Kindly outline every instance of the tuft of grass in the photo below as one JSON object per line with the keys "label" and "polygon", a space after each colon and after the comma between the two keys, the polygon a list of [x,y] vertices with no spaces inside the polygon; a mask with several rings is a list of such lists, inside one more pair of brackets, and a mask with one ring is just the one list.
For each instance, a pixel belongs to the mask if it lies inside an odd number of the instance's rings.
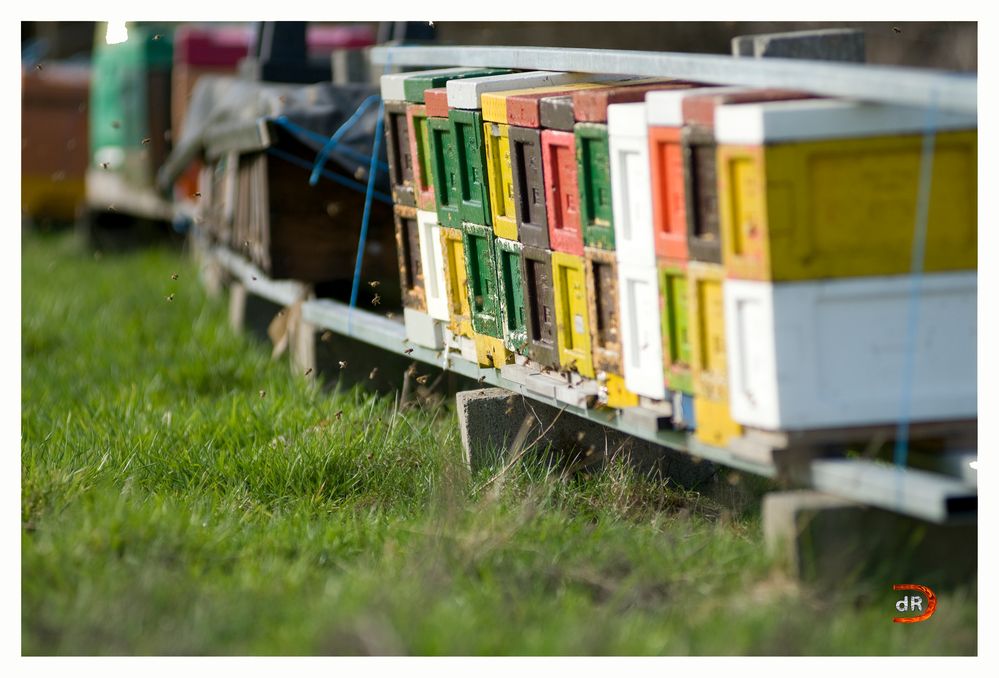
{"label": "tuft of grass", "polygon": [[491,485],[488,471],[473,479],[462,465],[455,415],[449,408],[398,411],[393,400],[356,389],[331,393],[292,375],[283,361],[270,361],[268,350],[226,327],[224,303],[203,296],[193,262],[166,248],[96,259],[65,237],[24,234],[22,248],[22,651],[26,654],[964,654],[976,652],[975,591],[957,590],[927,625],[893,625],[890,596],[859,599],[842,592],[809,589],[782,577],[764,552],[758,515],[614,466],[599,474],[566,475],[530,455]]}

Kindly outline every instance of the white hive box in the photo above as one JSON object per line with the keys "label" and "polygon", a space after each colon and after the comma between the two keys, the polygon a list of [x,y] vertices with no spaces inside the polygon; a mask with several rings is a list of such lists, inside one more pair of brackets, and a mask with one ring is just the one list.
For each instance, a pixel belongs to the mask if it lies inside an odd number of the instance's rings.
{"label": "white hive box", "polygon": [[428,314],[434,319],[446,322],[449,320],[449,313],[444,266],[443,250],[441,242],[441,234],[436,212],[417,210],[417,222],[422,269],[424,273],[424,284]]}
{"label": "white hive box", "polygon": [[937,131],[977,129],[977,116],[939,111],[930,116],[922,109],[892,105],[834,100],[811,99],[721,106],[717,108],[715,116],[715,136],[718,144],[756,145],[816,139],[853,138],[921,133],[925,131],[930,120]]}
{"label": "white hive box", "polygon": [[[791,430],[893,423],[901,416],[912,279],[909,275],[779,283],[727,279],[724,286],[725,317],[730,406],[733,419],[743,425],[771,430]],[[911,421],[926,421],[973,418],[977,417],[976,332],[976,271],[925,275],[921,282],[909,409]]]}
{"label": "white hive box", "polygon": [[626,388],[636,394],[659,400],[665,399],[666,395],[662,349],[658,279],[656,265],[646,266],[625,263],[618,265],[618,283],[622,361]]}
{"label": "white hive box", "polygon": [[605,76],[574,72],[529,71],[499,75],[461,79],[448,81],[446,86],[447,90],[448,106],[452,108],[469,109],[481,109],[481,97],[482,93],[518,89],[543,87],[584,82],[596,82],[619,79],[620,76],[609,75]]}
{"label": "white hive box", "polygon": [[414,76],[422,76],[445,75],[465,72],[469,70],[467,67],[450,67],[417,71],[412,71],[400,73],[385,74],[380,77],[380,82],[381,98],[386,101],[405,101],[404,82],[407,78]]}
{"label": "white hive box", "polygon": [[648,126],[679,127],[683,126],[683,117],[682,108],[683,100],[688,97],[706,94],[723,94],[752,91],[752,88],[731,86],[733,87],[699,87],[686,89],[653,91],[646,94],[646,120]]}
{"label": "white hive box", "polygon": [[651,180],[645,102],[608,105],[608,127],[610,158],[612,198],[616,255],[619,262],[654,267],[655,259],[653,231]]}

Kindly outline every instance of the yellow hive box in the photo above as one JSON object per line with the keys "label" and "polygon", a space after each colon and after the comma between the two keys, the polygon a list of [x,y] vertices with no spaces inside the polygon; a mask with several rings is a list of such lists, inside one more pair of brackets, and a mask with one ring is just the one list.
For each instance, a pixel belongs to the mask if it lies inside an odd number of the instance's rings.
{"label": "yellow hive box", "polygon": [[483,121],[508,124],[510,121],[508,116],[507,98],[511,96],[523,95],[546,94],[564,91],[569,92],[582,89],[590,89],[598,87],[605,87],[609,83],[576,83],[530,88],[524,88],[492,92],[483,93],[480,98]]}
{"label": "yellow hive box", "polygon": [[605,373],[605,380],[604,385],[607,390],[607,399],[606,406],[619,409],[638,406],[639,402],[638,395],[628,390],[625,386],[624,378],[618,375],[609,373]]}
{"label": "yellow hive box", "polygon": [[498,339],[485,335],[473,333],[473,338],[476,349],[477,362],[480,366],[499,368],[509,362],[512,358],[513,354],[506,349],[502,339]]}
{"label": "yellow hive box", "polygon": [[461,231],[453,228],[440,227],[445,271],[445,284],[450,318],[448,327],[453,334],[471,338],[473,334],[471,326],[471,313],[466,282],[467,276],[464,258],[464,250]]}
{"label": "yellow hive box", "polygon": [[740,435],[742,427],[733,421],[729,409],[728,378],[725,333],[723,288],[725,271],[722,265],[692,261],[687,266],[688,337],[691,345],[691,367],[695,397],[696,437],[708,444],[724,446],[730,438]]}
{"label": "yellow hive box", "polygon": [[484,127],[484,135],[486,142],[486,158],[493,231],[496,236],[515,241],[518,240],[515,203],[513,193],[513,182],[508,125],[485,122]]}
{"label": "yellow hive box", "polygon": [[[775,281],[904,274],[911,270],[911,251],[917,210],[925,117],[891,107],[819,100],[721,106],[716,113],[718,192],[724,265],[730,277]],[[976,269],[977,263],[977,131],[949,128],[975,125],[974,119],[944,115],[935,142],[925,255],[926,272]]]}
{"label": "yellow hive box", "polygon": [[732,439],[742,435],[743,428],[731,418],[728,400],[716,400],[700,396],[694,396],[694,408],[696,419],[695,437],[706,444],[721,447],[726,447]]}
{"label": "yellow hive box", "polygon": [[77,209],[85,201],[85,185],[83,179],[68,178],[56,181],[51,177],[28,174],[21,177],[21,212],[33,217],[47,217],[71,222],[75,218]]}
{"label": "yellow hive box", "polygon": [[592,359],[590,325],[586,292],[585,263],[583,257],[562,252],[552,251],[552,270],[557,328],[559,362],[565,369],[573,369],[581,375],[593,378],[595,376]]}

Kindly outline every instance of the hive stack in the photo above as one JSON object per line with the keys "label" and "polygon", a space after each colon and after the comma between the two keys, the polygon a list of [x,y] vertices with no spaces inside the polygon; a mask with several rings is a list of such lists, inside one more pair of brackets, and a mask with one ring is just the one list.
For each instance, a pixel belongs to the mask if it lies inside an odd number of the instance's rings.
{"label": "hive stack", "polygon": [[[424,75],[387,76],[407,85],[386,108],[401,268],[421,271],[407,300],[407,334],[429,346],[447,345],[478,365],[522,371],[526,387],[569,402],[588,403],[597,391],[603,404],[628,411],[633,420],[688,429],[702,443],[722,447],[752,432],[853,427],[894,421],[899,415],[910,259],[923,116],[904,109],[812,98],[803,92],[698,85],[661,79],[623,82],[576,74],[534,72],[490,74],[450,68]],[[939,115],[926,267],[911,411],[917,421],[975,417],[976,120]],[[406,149],[400,148],[402,133],[391,116],[406,116]],[[418,313],[439,332],[432,336],[417,330]]]}
{"label": "hive stack", "polygon": [[494,69],[445,68],[411,73],[386,75],[381,78],[381,92],[385,105],[385,126],[390,180],[393,198],[396,239],[402,286],[402,297],[408,338],[415,343],[437,349],[444,345],[443,329],[451,318],[446,291],[447,282],[443,261],[444,256],[434,187],[435,173],[433,169],[434,156],[431,144],[433,135],[425,104],[425,90],[445,85],[448,80],[498,72]]}
{"label": "hive stack", "polygon": [[[722,252],[726,277],[724,304],[732,418],[741,425],[768,430],[803,430],[890,423],[902,416],[903,392],[913,421],[976,418],[977,123],[974,117],[938,113],[927,221],[924,274],[917,286],[909,274],[917,206],[925,113],[900,107],[824,100],[722,106],[716,113]],[[919,295],[917,326],[909,327],[911,302]]]}
{"label": "hive stack", "polygon": [[646,104],[649,129],[650,166],[653,190],[653,233],[661,317],[661,344],[666,383],[689,426],[694,424],[696,410],[696,436],[705,443],[721,445],[742,431],[729,415],[724,315],[721,307],[725,273],[721,263],[721,235],[718,214],[718,189],[714,127],[715,108],[723,104],[733,105],[759,101],[802,98],[810,96],[802,92],[723,87],[649,93]]}
{"label": "hive stack", "polygon": [[[503,184],[502,130],[486,124],[483,118],[483,96],[489,93],[536,87],[552,87],[580,81],[584,76],[580,74],[534,71],[449,81],[446,88],[449,124],[454,144],[453,162],[448,165],[448,173],[455,177],[457,218],[462,234],[472,332],[478,364],[499,367],[508,363],[527,334],[521,292],[520,249],[515,240],[508,238],[498,244],[499,235],[494,229],[494,211],[502,218],[496,221],[502,235],[512,235],[508,199],[494,205],[490,192],[497,194],[497,184]],[[514,179],[511,164],[510,182],[505,190],[511,191]],[[500,171],[490,174],[490,164]],[[444,163],[448,164],[449,156],[444,153]]]}

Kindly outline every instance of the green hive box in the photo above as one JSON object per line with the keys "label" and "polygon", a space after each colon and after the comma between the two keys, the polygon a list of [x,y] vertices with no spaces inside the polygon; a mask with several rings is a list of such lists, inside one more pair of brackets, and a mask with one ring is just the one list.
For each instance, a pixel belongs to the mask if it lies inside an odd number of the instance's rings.
{"label": "green hive box", "polygon": [[609,146],[607,126],[603,124],[587,123],[577,123],[575,127],[577,167],[581,208],[580,213],[584,245],[609,250],[615,249],[611,194]]}
{"label": "green hive box", "polygon": [[505,74],[514,72],[510,69],[482,68],[471,68],[467,70],[445,74],[423,75],[414,75],[405,79],[403,83],[405,100],[414,103],[424,103],[425,90],[444,87],[448,81],[452,80]]}
{"label": "green hive box", "polygon": [[498,293],[501,315],[501,327],[505,345],[509,350],[527,356],[527,332],[524,303],[522,243],[497,237],[494,242],[499,289]]}
{"label": "green hive box", "polygon": [[658,271],[664,363],[664,378],[669,389],[689,394],[693,394],[693,384],[691,372],[692,350],[689,338],[689,321],[686,271],[679,265],[664,264],[661,260],[657,266]]}
{"label": "green hive box", "polygon": [[492,221],[486,170],[486,155],[483,123],[480,111],[451,109],[449,114],[457,157],[457,171],[460,203],[459,207],[462,221],[477,224],[491,226]]}
{"label": "green hive box", "polygon": [[438,220],[444,227],[461,229],[461,217],[459,211],[459,192],[457,176],[457,158],[450,121],[445,118],[428,117],[427,121],[430,152],[429,164],[431,169]]}
{"label": "green hive box", "polygon": [[121,173],[128,184],[138,188],[152,188],[156,171],[169,153],[170,145],[165,133],[169,130],[171,71],[173,52],[172,32],[165,28],[129,25],[127,41],[116,44],[107,44],[105,38],[106,26],[99,23],[95,42],[89,112],[91,165],[97,167],[108,162],[107,170]]}
{"label": "green hive box", "polygon": [[494,242],[495,237],[490,227],[478,224],[464,223],[461,228],[464,248],[472,327],[476,333],[502,340],[503,334],[500,319],[500,307]]}

